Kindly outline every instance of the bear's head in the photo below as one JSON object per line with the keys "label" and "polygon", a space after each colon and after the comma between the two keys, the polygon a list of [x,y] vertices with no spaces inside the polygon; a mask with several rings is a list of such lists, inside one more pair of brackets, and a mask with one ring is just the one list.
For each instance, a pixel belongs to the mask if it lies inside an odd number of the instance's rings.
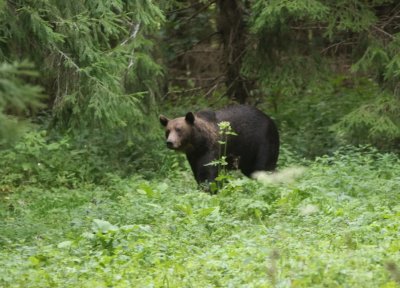
{"label": "bear's head", "polygon": [[195,120],[195,116],[192,112],[188,112],[185,117],[181,117],[173,119],[169,119],[161,114],[159,118],[161,124],[165,127],[166,143],[167,147],[170,149],[186,152],[191,144],[191,137],[194,124]]}

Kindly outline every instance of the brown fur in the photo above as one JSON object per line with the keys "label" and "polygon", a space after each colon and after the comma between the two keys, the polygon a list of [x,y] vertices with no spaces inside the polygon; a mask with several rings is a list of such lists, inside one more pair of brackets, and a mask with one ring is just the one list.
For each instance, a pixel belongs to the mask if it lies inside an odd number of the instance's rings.
{"label": "brown fur", "polygon": [[169,148],[176,150],[184,152],[188,149],[190,145],[189,141],[192,130],[192,126],[185,122],[184,117],[180,117],[172,120],[168,120],[165,128],[167,139],[173,145]]}
{"label": "brown fur", "polygon": [[[194,125],[189,124],[185,119],[185,117],[181,117],[177,118],[171,120],[161,115],[160,117],[160,121],[165,124],[165,128],[167,140],[168,141],[172,142],[172,146],[168,148],[175,150],[183,152],[187,152],[193,149],[193,143],[189,140],[193,140],[193,137],[201,137],[206,144],[207,142],[207,147],[211,148],[218,144],[218,130],[216,125],[204,119],[197,115],[195,119]],[[195,132],[196,135],[191,135]]]}
{"label": "brown fur", "polygon": [[229,169],[239,168],[247,177],[256,171],[271,171],[275,169],[279,153],[279,134],[276,126],[272,119],[256,108],[244,105],[231,106],[217,111],[202,111],[196,114],[189,112],[185,117],[181,117],[170,120],[164,116],[160,115],[160,122],[165,128],[167,141],[166,142],[168,148],[179,151],[184,152],[189,162],[196,180],[198,183],[214,181],[218,174],[218,169],[214,166],[206,165],[220,157],[219,152],[220,149],[219,144],[218,122],[227,121],[230,123],[233,130],[237,135],[229,138],[227,142],[226,153]]}
{"label": "brown fur", "polygon": [[196,117],[195,124],[196,122],[196,127],[201,135],[203,135],[207,140],[208,145],[209,143],[209,148],[211,148],[218,144],[219,136],[218,129],[216,125],[205,120],[200,117]]}

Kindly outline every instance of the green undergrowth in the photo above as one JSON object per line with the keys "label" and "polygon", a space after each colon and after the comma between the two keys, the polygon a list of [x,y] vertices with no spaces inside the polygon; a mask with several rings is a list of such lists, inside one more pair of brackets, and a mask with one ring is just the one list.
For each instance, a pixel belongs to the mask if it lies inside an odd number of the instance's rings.
{"label": "green undergrowth", "polygon": [[2,192],[0,203],[0,287],[398,287],[400,258],[400,162],[397,156],[390,154],[381,154],[370,148],[345,148],[330,156],[325,156],[307,164],[305,171],[297,180],[263,183],[236,176],[216,196],[199,191],[189,171],[171,171],[168,177],[147,179],[135,174],[124,178],[109,173],[107,184],[84,183],[70,187],[50,188],[29,183],[15,188],[12,192]]}

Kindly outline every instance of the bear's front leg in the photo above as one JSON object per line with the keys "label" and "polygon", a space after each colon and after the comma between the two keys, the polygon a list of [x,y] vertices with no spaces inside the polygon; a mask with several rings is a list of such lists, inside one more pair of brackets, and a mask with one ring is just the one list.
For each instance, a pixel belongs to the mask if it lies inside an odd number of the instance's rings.
{"label": "bear's front leg", "polygon": [[197,155],[197,157],[194,157],[190,155],[187,155],[188,160],[192,169],[194,176],[198,184],[208,184],[214,181],[218,174],[218,170],[216,166],[211,165],[207,165],[209,164],[216,159],[214,155],[210,153],[207,153],[203,155]]}

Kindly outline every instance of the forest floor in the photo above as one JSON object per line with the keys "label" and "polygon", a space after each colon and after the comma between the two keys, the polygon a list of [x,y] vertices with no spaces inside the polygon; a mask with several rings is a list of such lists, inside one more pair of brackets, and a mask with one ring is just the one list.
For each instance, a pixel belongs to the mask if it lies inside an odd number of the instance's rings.
{"label": "forest floor", "polygon": [[123,178],[111,175],[108,185],[83,184],[73,188],[60,187],[54,188],[37,185],[23,185],[8,193],[2,193],[0,203],[0,287],[364,287],[400,287],[400,161],[396,155],[354,150],[320,158],[309,163],[299,178],[265,183],[240,177],[230,181],[216,196],[197,189],[190,172],[174,173],[168,178],[144,180],[140,175]]}

